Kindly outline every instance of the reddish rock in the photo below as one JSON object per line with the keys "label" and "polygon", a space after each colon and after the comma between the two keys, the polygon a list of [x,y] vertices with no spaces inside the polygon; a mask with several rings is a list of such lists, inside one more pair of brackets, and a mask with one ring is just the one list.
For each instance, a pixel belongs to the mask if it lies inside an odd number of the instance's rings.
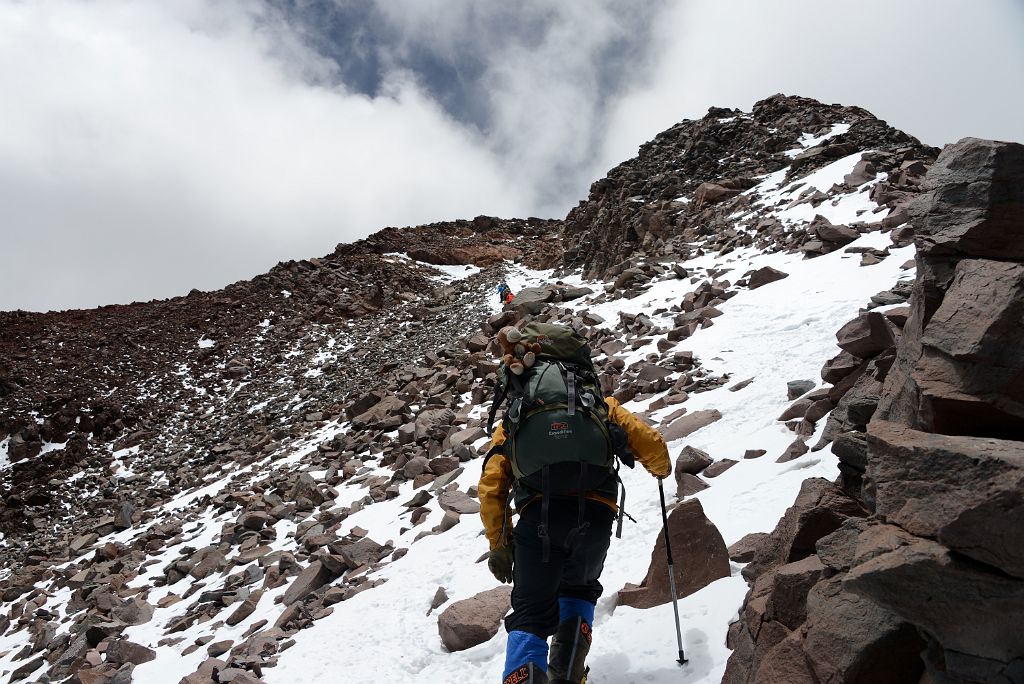
{"label": "reddish rock", "polygon": [[156,651],[136,643],[123,639],[116,639],[108,642],[106,645],[105,655],[107,660],[120,664],[124,664],[129,663],[135,665],[139,665],[156,659]]}
{"label": "reddish rock", "polygon": [[838,346],[853,355],[862,359],[869,358],[885,350],[895,346],[895,339],[889,324],[883,315],[877,312],[871,311],[863,314],[844,326],[837,332]]}
{"label": "reddish rock", "polygon": [[720,419],[723,415],[717,410],[712,409],[698,411],[684,415],[674,421],[662,430],[662,434],[666,441],[671,441],[685,437],[710,424]]}
{"label": "reddish rock", "polygon": [[449,652],[461,651],[485,642],[494,637],[500,627],[501,621],[511,608],[511,587],[501,586],[482,592],[470,598],[454,602],[438,616],[438,629],[443,644]]}
{"label": "reddish rock", "polygon": [[751,273],[748,278],[748,286],[751,290],[756,289],[764,285],[786,278],[789,274],[767,266],[756,270]]}
{"label": "reddish rock", "polygon": [[710,455],[703,451],[690,446],[685,446],[677,458],[675,466],[675,473],[678,475],[685,473],[696,475],[713,463],[714,459]]}
{"label": "reddish rock", "polygon": [[809,449],[803,439],[797,438],[776,460],[777,463],[784,463],[794,460],[807,453]]}
{"label": "reddish rock", "polygon": [[321,561],[317,560],[309,564],[289,586],[284,595],[282,601],[286,607],[304,598],[312,592],[337,578],[341,574],[328,569]]}
{"label": "reddish rock", "polygon": [[876,481],[876,512],[917,536],[937,539],[948,548],[1016,577],[1024,579],[1024,544],[1008,543],[1024,531],[1024,442],[929,434],[885,421],[873,421],[868,432],[869,466]]}
{"label": "reddish rock", "polygon": [[[728,551],[719,531],[706,517],[699,500],[690,499],[675,507],[669,517],[669,529],[672,547],[678,597],[688,596],[719,578],[730,576]],[[666,553],[663,533],[659,538],[652,553],[650,568],[640,586],[628,585],[618,592],[618,604],[639,608],[649,608],[671,601]]]}
{"label": "reddish rock", "polygon": [[728,548],[729,557],[733,561],[739,563],[747,563],[753,559],[756,548],[768,538],[768,533],[758,532],[747,534]]}
{"label": "reddish rock", "polygon": [[676,473],[677,487],[677,497],[681,499],[692,495],[709,488],[709,485],[696,475],[692,475],[688,473]]}
{"label": "reddish rock", "polygon": [[736,464],[738,461],[730,459],[722,459],[709,466],[704,470],[703,475],[708,478],[712,478],[717,477]]}

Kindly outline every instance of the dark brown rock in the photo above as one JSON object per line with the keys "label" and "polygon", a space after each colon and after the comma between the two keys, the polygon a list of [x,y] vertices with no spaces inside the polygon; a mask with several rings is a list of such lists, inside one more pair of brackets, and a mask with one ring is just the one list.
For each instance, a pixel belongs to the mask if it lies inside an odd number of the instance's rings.
{"label": "dark brown rock", "polygon": [[713,463],[714,459],[710,455],[703,451],[690,446],[685,446],[676,460],[674,472],[678,475],[685,473],[696,475]]}
{"label": "dark brown rock", "polygon": [[784,463],[794,460],[807,453],[809,449],[805,442],[801,438],[797,438],[776,460],[777,463]]}
{"label": "dark brown rock", "polygon": [[830,383],[835,384],[854,371],[861,365],[861,360],[845,350],[838,355],[826,363],[821,372],[821,376],[824,381]]}
{"label": "dark brown rock", "polygon": [[704,470],[703,475],[708,478],[712,478],[717,477],[736,464],[738,461],[730,459],[722,459],[709,466]]}
{"label": "dark brown rock", "polygon": [[664,429],[662,430],[662,434],[666,441],[671,441],[685,437],[710,424],[720,419],[723,415],[717,410],[711,409],[698,411],[684,415],[671,423]]}
{"label": "dark brown rock", "polygon": [[744,577],[751,580],[771,568],[803,559],[815,553],[815,545],[818,540],[836,530],[850,517],[865,517],[867,512],[860,503],[851,498],[831,482],[820,478],[812,478],[804,481],[793,506],[788,509],[765,543],[759,546],[753,559],[743,570]]}
{"label": "dark brown rock", "polygon": [[786,278],[789,274],[783,272],[773,268],[765,266],[750,273],[748,280],[748,285],[749,289],[756,289],[767,284]]}
{"label": "dark brown rock", "polygon": [[124,664],[129,663],[135,665],[139,665],[156,659],[156,652],[149,648],[124,639],[116,639],[107,642],[105,653],[107,660],[120,664]]}
{"label": "dark brown rock", "polygon": [[953,145],[947,146],[929,171],[925,183],[926,194],[919,197],[910,207],[911,217],[920,240],[920,249],[925,256],[964,255],[991,259],[1024,261],[1024,223],[1021,219],[1021,208],[1024,204],[1024,145],[971,138],[966,138]]}
{"label": "dark brown rock", "polygon": [[838,577],[816,584],[808,594],[806,603],[807,621],[803,627],[804,637],[803,650],[818,681],[845,682],[876,682],[890,684],[917,682],[924,668],[920,656],[924,643],[916,630],[893,613],[847,590]]}
{"label": "dark brown rock", "polygon": [[754,558],[756,548],[768,538],[768,533],[759,532],[747,534],[728,548],[729,556],[732,561],[739,563],[746,563],[750,561]]}
{"label": "dark brown rock", "polygon": [[709,488],[709,485],[696,475],[692,475],[688,473],[676,473],[677,487],[677,497],[681,499],[692,495]]}
{"label": "dark brown rock", "polygon": [[923,539],[875,557],[853,568],[844,581],[844,587],[891,609],[907,620],[933,634],[946,649],[1004,663],[1017,659],[1024,653],[1024,631],[1017,628],[1017,616],[1024,614],[1024,583],[957,559],[947,548],[936,542]]}
{"label": "dark brown rock", "polygon": [[837,332],[838,346],[853,355],[862,359],[869,358],[885,350],[895,346],[895,339],[889,324],[883,315],[877,312],[871,311],[863,314],[844,326]]}
{"label": "dark brown rock", "polygon": [[337,578],[339,574],[328,569],[319,559],[309,564],[290,585],[283,596],[282,602],[287,606],[301,600],[312,592]]}
{"label": "dark brown rock", "polygon": [[1024,442],[929,434],[884,421],[873,421],[869,427],[868,438],[869,469],[876,484],[876,511],[913,534],[938,540],[948,548],[1019,578],[1024,578],[1024,545],[1010,542],[1024,530]]}

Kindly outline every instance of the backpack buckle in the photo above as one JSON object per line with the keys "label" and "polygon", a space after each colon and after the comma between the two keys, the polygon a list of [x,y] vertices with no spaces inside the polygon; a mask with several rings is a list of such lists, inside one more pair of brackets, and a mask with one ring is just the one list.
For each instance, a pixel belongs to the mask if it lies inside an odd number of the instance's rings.
{"label": "backpack buckle", "polygon": [[517,424],[521,417],[522,398],[516,398],[509,407],[508,414],[508,418],[513,424]]}

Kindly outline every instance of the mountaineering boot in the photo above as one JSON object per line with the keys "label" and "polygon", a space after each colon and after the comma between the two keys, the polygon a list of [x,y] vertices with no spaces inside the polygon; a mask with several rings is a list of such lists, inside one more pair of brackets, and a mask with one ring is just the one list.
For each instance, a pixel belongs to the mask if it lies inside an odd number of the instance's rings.
{"label": "mountaineering boot", "polygon": [[548,672],[551,684],[578,684],[583,681],[586,673],[585,660],[590,648],[592,637],[590,624],[580,616],[575,616],[560,623],[551,641]]}
{"label": "mountaineering boot", "polygon": [[503,684],[549,684],[549,679],[545,672],[532,662],[528,662],[509,673],[503,681]]}

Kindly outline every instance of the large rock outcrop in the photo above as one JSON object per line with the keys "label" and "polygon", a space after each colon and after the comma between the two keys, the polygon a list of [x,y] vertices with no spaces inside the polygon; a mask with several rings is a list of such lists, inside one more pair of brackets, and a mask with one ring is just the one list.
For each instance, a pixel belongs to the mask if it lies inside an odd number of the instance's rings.
{"label": "large rock outcrop", "polygon": [[814,514],[814,508],[786,515],[776,532],[760,543],[744,573],[754,583],[738,622],[729,630],[732,653],[725,682],[864,682],[1001,683],[1024,682],[1024,633],[1019,623],[1024,611],[1024,284],[1024,146],[969,138],[946,148],[927,175],[923,194],[908,207],[919,255],[911,305],[893,354],[887,338],[892,321],[870,313],[838,335],[845,352],[828,364],[822,374],[843,394],[826,434],[846,467],[840,481],[870,517],[851,516],[813,541],[816,553],[782,566],[793,518]]}
{"label": "large rock outcrop", "polygon": [[[825,104],[809,99],[778,94],[756,103],[750,113],[712,107],[704,118],[678,123],[641,147],[638,156],[619,165],[591,186],[588,199],[572,210],[565,219],[564,267],[582,267],[587,277],[616,278],[628,268],[623,262],[640,253],[674,255],[688,254],[693,242],[710,238],[707,247],[726,250],[753,245],[763,248],[801,249],[809,255],[824,253],[849,242],[858,235],[850,226],[833,226],[825,219],[803,230],[786,233],[774,221],[755,221],[743,231],[735,230],[730,216],[748,209],[752,198],[744,193],[767,174],[789,167],[789,174],[806,174],[860,150],[871,150],[843,182],[853,188],[881,173],[888,174],[871,195],[880,204],[895,206],[915,191],[924,160],[932,160],[935,152],[911,136],[893,128],[861,108]],[[800,152],[801,139],[806,133],[822,137],[821,142]]]}

